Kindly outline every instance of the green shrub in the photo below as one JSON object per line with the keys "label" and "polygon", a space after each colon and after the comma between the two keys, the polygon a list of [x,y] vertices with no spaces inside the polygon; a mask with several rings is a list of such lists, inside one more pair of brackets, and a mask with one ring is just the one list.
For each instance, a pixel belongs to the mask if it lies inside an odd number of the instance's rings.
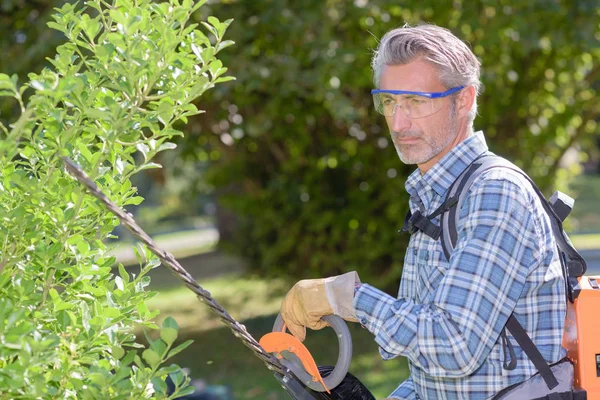
{"label": "green shrub", "polygon": [[[172,138],[183,134],[173,124],[200,112],[192,102],[215,84],[230,79],[220,76],[227,70],[215,55],[233,42],[221,40],[231,20],[222,23],[212,16],[202,22],[209,36],[187,21],[204,3],[181,0],[158,3],[147,0],[87,0],[85,9],[68,3],[59,8],[49,26],[64,33],[68,41],[57,48],[51,67],[29,75],[29,81],[21,87],[16,76],[0,75],[0,95],[14,98],[21,116],[9,126],[0,125],[0,391],[4,397],[19,399],[47,398],[86,399],[175,398],[194,391],[177,365],[165,366],[165,361],[189,345],[188,341],[174,348],[178,326],[172,318],[164,321],[159,337],[138,355],[134,328],[159,329],[150,321],[157,313],[149,311],[145,302],[155,294],[146,290],[150,280],[146,273],[161,263],[146,249],[139,249],[140,273],[131,275],[120,265],[117,277],[111,271],[116,259],[108,255],[104,242],[119,222],[65,172],[59,156],[67,156],[75,160],[119,207],[142,202],[131,182],[131,176],[144,169],[161,167],[150,160],[158,153],[175,147]],[[169,375],[176,384],[175,392],[167,397],[165,379]]]}

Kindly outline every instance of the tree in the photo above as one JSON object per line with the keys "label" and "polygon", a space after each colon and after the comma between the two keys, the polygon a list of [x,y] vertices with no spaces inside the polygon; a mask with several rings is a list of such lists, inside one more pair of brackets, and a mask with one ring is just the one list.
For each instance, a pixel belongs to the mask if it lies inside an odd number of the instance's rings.
{"label": "tree", "polygon": [[[249,258],[259,270],[296,276],[327,275],[356,268],[366,280],[396,289],[407,239],[395,233],[402,226],[408,200],[402,184],[412,169],[399,163],[383,121],[373,112],[369,91],[373,87],[369,67],[371,52],[384,32],[403,24],[434,23],[448,28],[468,42],[482,62],[484,91],[480,97],[476,129],[484,129],[492,150],[509,158],[525,169],[546,192],[565,183],[579,171],[579,149],[586,146],[598,130],[596,122],[600,113],[598,97],[600,55],[597,1],[557,2],[553,1],[517,2],[498,0],[482,2],[417,0],[400,3],[380,0],[330,1],[310,0],[301,2],[283,1],[267,2],[233,1],[211,6],[211,12],[232,15],[240,23],[230,31],[239,51],[224,58],[237,78],[237,84],[222,86],[210,96],[211,113],[193,122],[194,132],[183,145],[195,156],[211,163],[210,180],[222,194],[219,201],[237,216],[236,237],[221,244]],[[566,164],[566,153],[575,153],[575,163]],[[198,142],[205,150],[198,152]]]}
{"label": "tree", "polygon": [[[358,268],[363,276],[394,287],[400,275],[406,237],[396,235],[408,206],[402,183],[411,170],[398,161],[382,119],[373,112],[369,93],[372,83],[368,66],[372,51],[385,31],[406,23],[430,22],[446,27],[471,44],[476,55],[482,59],[484,91],[480,97],[476,128],[484,129],[491,149],[521,165],[549,193],[553,187],[564,189],[567,181],[578,173],[580,159],[598,131],[599,37],[597,1],[585,0],[562,2],[547,0],[520,2],[505,0],[477,1],[416,1],[356,0],[258,1],[229,0],[203,7],[196,18],[203,19],[209,14],[233,16],[239,22],[228,34],[239,44],[234,53],[223,55],[223,61],[232,68],[237,83],[220,86],[201,100],[208,114],[192,118],[175,156],[184,157],[199,170],[209,169],[211,189],[219,196],[219,211],[229,222],[221,226],[223,245],[249,258],[259,270],[292,275],[320,275]],[[27,49],[42,49],[44,41],[34,40],[36,29],[22,22],[14,22],[14,28],[25,32]],[[14,8],[18,1],[9,1],[8,20],[23,21],[34,9],[32,1],[22,9]],[[9,54],[18,54],[14,35],[6,36]],[[205,174],[189,175],[189,181],[207,183]],[[41,16],[50,0],[37,0]],[[11,63],[9,68],[21,68],[21,63]]]}

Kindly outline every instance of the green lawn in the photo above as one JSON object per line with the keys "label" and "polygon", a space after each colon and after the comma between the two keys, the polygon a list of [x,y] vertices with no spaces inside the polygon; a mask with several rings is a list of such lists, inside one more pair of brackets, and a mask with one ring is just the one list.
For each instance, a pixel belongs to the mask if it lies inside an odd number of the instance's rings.
{"label": "green lawn", "polygon": [[[566,220],[567,225],[571,224],[571,228],[574,232],[587,233],[596,233],[600,234],[600,175],[587,174],[578,176],[569,187],[572,191],[571,195],[575,200],[573,212]],[[599,248],[600,242],[596,242]]]}
{"label": "green lawn", "polygon": [[[158,247],[166,249],[174,255],[178,260],[215,250],[217,243],[217,239],[206,238],[201,230],[187,230],[152,236],[152,238]],[[133,251],[133,247],[139,242],[132,240],[124,240],[124,241],[109,243],[110,254],[115,256],[117,263],[121,263],[126,266],[134,265],[138,265],[138,262]]]}
{"label": "green lawn", "polygon": [[600,175],[581,175],[576,178],[570,186],[572,191],[571,195],[575,198],[574,208],[572,213],[565,222],[566,229],[571,229],[570,237],[575,247],[579,250],[583,250],[600,249]]}
{"label": "green lawn", "polygon": [[[289,399],[288,395],[283,391],[269,370],[209,310],[188,290],[182,287],[168,290],[160,290],[160,275],[165,272],[156,271],[151,288],[160,292],[151,302],[150,307],[162,310],[159,319],[172,315],[180,326],[180,340],[193,339],[195,343],[177,356],[174,362],[190,369],[192,378],[202,378],[210,384],[227,385],[232,388],[236,399],[261,399],[268,400]],[[240,274],[232,274],[199,282],[203,287],[211,292],[212,296],[224,306],[233,317],[243,322],[249,331],[257,340],[264,334],[270,331],[282,298],[290,284],[281,280],[261,279]],[[353,361],[350,371],[355,375],[379,398],[385,397],[409,374],[404,358],[383,362],[379,355],[377,347],[370,333],[356,324],[350,324],[354,349]],[[319,365],[331,365],[337,358],[337,340],[330,329],[308,333],[305,344]]]}
{"label": "green lawn", "polygon": [[578,250],[585,250],[600,249],[600,233],[595,234],[572,234],[569,236],[574,246]]}

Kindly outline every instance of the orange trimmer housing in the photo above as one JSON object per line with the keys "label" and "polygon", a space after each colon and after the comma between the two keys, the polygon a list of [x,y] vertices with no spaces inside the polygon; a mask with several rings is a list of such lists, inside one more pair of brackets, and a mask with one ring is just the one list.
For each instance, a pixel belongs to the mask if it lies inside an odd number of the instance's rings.
{"label": "orange trimmer housing", "polygon": [[574,386],[587,392],[587,398],[591,400],[600,399],[600,276],[581,276],[579,280],[580,291],[573,303],[569,302],[568,306],[563,339],[563,345],[567,350],[567,355],[574,365]]}
{"label": "orange trimmer housing", "polygon": [[319,372],[317,365],[308,349],[295,337],[290,334],[282,332],[272,332],[265,335],[260,339],[259,343],[265,351],[275,354],[278,359],[282,359],[283,357],[282,353],[285,351],[295,354],[301,362],[304,368],[312,377],[313,381],[320,382],[328,393],[331,393],[325,384]]}

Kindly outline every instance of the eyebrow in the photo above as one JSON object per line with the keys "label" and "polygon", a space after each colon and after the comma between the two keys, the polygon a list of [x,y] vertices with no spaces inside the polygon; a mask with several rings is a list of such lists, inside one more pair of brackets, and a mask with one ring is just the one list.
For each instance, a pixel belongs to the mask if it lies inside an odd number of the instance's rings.
{"label": "eyebrow", "polygon": [[395,96],[400,96],[402,98],[406,99],[410,99],[418,97],[426,97],[424,96],[420,96],[413,94],[402,94],[396,95],[388,93],[382,93],[383,97],[386,98],[391,98],[395,99],[397,97]]}

